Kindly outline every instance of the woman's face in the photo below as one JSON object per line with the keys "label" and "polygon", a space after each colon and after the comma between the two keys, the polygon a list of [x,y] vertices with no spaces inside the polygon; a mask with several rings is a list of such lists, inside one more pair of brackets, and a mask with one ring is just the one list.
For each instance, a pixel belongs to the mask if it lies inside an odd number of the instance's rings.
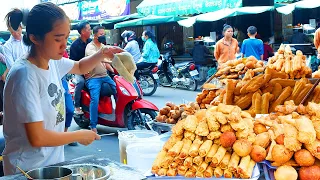
{"label": "woman's face", "polygon": [[232,28],[228,28],[224,33],[224,36],[227,37],[232,37],[233,35],[233,29]]}
{"label": "woman's face", "polygon": [[147,40],[149,38],[146,34],[145,36],[145,32],[142,33],[142,37],[143,37]]}
{"label": "woman's face", "polygon": [[59,60],[62,58],[67,46],[67,40],[70,33],[70,24],[68,19],[62,19],[64,20],[60,20],[56,21],[53,27],[52,31],[46,34],[44,38],[41,42],[36,45],[40,48],[38,48],[41,52],[42,56],[50,59]]}

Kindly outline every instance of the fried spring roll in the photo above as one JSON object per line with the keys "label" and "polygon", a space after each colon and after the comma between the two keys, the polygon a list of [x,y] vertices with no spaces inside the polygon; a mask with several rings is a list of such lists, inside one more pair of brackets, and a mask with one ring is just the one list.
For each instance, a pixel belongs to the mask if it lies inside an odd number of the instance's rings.
{"label": "fried spring roll", "polygon": [[189,168],[189,171],[196,172],[197,172],[198,168],[198,166],[194,164]]}
{"label": "fried spring roll", "polygon": [[195,135],[196,137],[195,133],[188,131],[184,131],[184,139],[188,139],[192,141],[195,140]]}
{"label": "fried spring roll", "polygon": [[201,157],[205,157],[208,153],[213,143],[211,140],[207,140],[200,146],[199,150],[199,154]]}
{"label": "fried spring roll", "polygon": [[223,170],[228,168],[228,164],[229,164],[231,158],[231,154],[228,152],[227,152],[220,163],[221,170],[222,168]]}
{"label": "fried spring roll", "polygon": [[189,153],[190,147],[191,149],[192,141],[190,141],[192,140],[184,139],[183,143],[184,141],[184,143],[179,156],[180,159],[186,159]]}
{"label": "fried spring roll", "polygon": [[174,157],[168,156],[166,156],[162,162],[161,165],[162,168],[169,168],[170,165],[173,161]]}
{"label": "fried spring roll", "polygon": [[195,132],[198,124],[198,118],[197,120],[196,116],[192,115],[188,115],[185,122],[184,123],[184,129],[191,132]]}
{"label": "fried spring roll", "polygon": [[177,169],[171,169],[169,168],[167,172],[167,176],[171,177],[176,176],[178,172],[177,173]]}
{"label": "fried spring roll", "polygon": [[197,171],[196,173],[196,177],[203,178],[204,177],[204,173]]}
{"label": "fried spring roll", "polygon": [[216,166],[220,163],[225,155],[227,150],[223,147],[221,145],[218,149],[217,153],[213,156],[212,161],[212,163]]}
{"label": "fried spring roll", "polygon": [[177,124],[172,127],[172,133],[178,135],[182,135],[184,132],[184,127],[185,119],[178,121]]}
{"label": "fried spring roll", "polygon": [[224,172],[224,178],[232,178],[233,176],[232,172],[227,169],[225,169]]}
{"label": "fried spring roll", "polygon": [[196,177],[196,173],[189,170],[188,170],[185,175],[185,177],[189,178],[193,178]]}
{"label": "fried spring roll", "polygon": [[183,165],[184,161],[184,159],[180,159],[178,156],[174,158],[174,162],[175,162],[179,165]]}
{"label": "fried spring roll", "polygon": [[212,140],[220,138],[220,137],[222,133],[219,131],[213,131],[212,133],[211,131],[207,137],[209,140]]}
{"label": "fried spring roll", "polygon": [[172,162],[169,167],[169,169],[176,169],[177,168],[179,164],[176,162]]}
{"label": "fried spring roll", "polygon": [[248,171],[248,167],[251,159],[250,160],[250,155],[244,157],[242,157],[240,161],[240,163],[238,167],[237,172],[242,175],[243,174],[247,172]]}
{"label": "fried spring roll", "polygon": [[203,142],[203,141],[197,139],[193,141],[193,143],[190,148],[189,153],[190,156],[193,157],[197,156],[199,152],[199,149],[201,145]]}
{"label": "fried spring roll", "polygon": [[199,173],[200,172],[204,172],[207,168],[209,166],[208,163],[204,162],[203,161],[199,167],[198,168]]}
{"label": "fried spring roll", "polygon": [[190,168],[193,164],[193,157],[188,157],[184,160],[184,164],[183,165],[188,168]]}
{"label": "fried spring roll", "polygon": [[182,176],[184,176],[188,169],[187,167],[183,166],[179,166],[178,169],[178,174]]}
{"label": "fried spring roll", "polygon": [[165,144],[163,147],[163,150],[167,151],[173,147],[176,143],[176,142],[180,141],[183,137],[184,136],[178,136],[172,135],[169,139]]}
{"label": "fried spring roll", "polygon": [[208,166],[206,170],[203,172],[205,173],[203,173],[205,178],[209,178],[213,177],[214,173],[214,168],[212,166]]}
{"label": "fried spring roll", "polygon": [[204,160],[204,158],[200,156],[197,156],[193,158],[193,163],[197,165],[198,166],[202,165],[201,164]]}
{"label": "fried spring roll", "polygon": [[183,141],[179,141],[168,151],[168,155],[174,157],[180,154],[182,148],[184,144]]}
{"label": "fried spring roll", "polygon": [[157,175],[160,176],[166,176],[167,174],[168,169],[166,168],[162,168],[158,171]]}
{"label": "fried spring roll", "polygon": [[152,169],[152,173],[155,174],[156,174],[157,171],[161,168],[161,164],[164,159],[165,158],[167,153],[165,152],[167,151],[161,150],[157,156],[154,162],[153,161]]}
{"label": "fried spring roll", "polygon": [[216,153],[218,150],[219,146],[215,144],[213,144],[210,149],[206,157],[205,158],[205,162],[210,163],[211,162],[213,157]]}
{"label": "fried spring roll", "polygon": [[250,162],[247,168],[247,171],[242,174],[242,178],[249,179],[251,178],[254,168],[255,164],[256,164],[255,161],[251,160],[250,161]]}
{"label": "fried spring roll", "polygon": [[215,168],[214,172],[214,176],[217,178],[218,178],[222,177],[224,172],[223,171],[220,167],[216,167],[218,168]]}

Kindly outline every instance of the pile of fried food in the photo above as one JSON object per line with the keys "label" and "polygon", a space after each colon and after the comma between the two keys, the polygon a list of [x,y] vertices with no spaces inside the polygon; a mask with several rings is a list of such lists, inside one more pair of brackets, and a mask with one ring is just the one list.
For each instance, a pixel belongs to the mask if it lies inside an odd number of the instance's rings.
{"label": "pile of fried food", "polygon": [[256,144],[262,147],[267,151],[267,155],[265,159],[271,161],[273,166],[282,166],[276,169],[275,176],[276,180],[289,179],[294,180],[298,178],[298,172],[292,167],[302,167],[299,171],[299,177],[301,180],[320,179],[320,121],[320,105],[315,103],[309,102],[307,106],[299,105],[298,107],[292,100],[287,102],[283,105],[278,106],[274,109],[277,112],[261,118],[257,118],[254,124],[254,132],[257,134],[256,139]]}
{"label": "pile of fried food", "polygon": [[217,106],[212,106],[207,109],[197,110],[194,115],[189,115],[180,121],[173,127],[171,136],[157,156],[152,166],[152,173],[161,176],[176,176],[178,175],[186,177],[203,177],[210,178],[214,176],[218,178],[223,176],[226,178],[251,178],[256,162],[262,161],[266,155],[266,150],[259,146],[255,146],[256,141],[254,129],[253,119],[249,113],[242,111],[238,106],[226,105],[221,103]]}
{"label": "pile of fried food", "polygon": [[235,79],[239,78],[240,75],[244,74],[250,69],[255,73],[259,73],[263,72],[265,68],[264,65],[263,61],[259,61],[253,56],[251,56],[247,58],[243,58],[227,61],[226,63],[222,64],[219,65],[219,69],[217,73],[216,72],[215,77],[218,77],[222,79]]}
{"label": "pile of fried food", "polygon": [[[209,103],[212,105],[216,105],[222,103],[229,105],[236,105],[250,113],[254,118],[256,114],[267,114],[275,111],[276,106],[283,105],[285,101],[293,100],[296,105],[300,104],[304,98],[312,88],[313,84],[306,78],[302,78],[298,81],[291,79],[285,79],[286,74],[282,72],[277,72],[267,67],[265,74],[258,75],[253,77],[251,73],[251,76],[249,70],[243,79],[238,81],[229,79],[225,80],[226,88],[215,98]],[[317,86],[313,92],[308,98],[306,102],[311,102],[320,103],[320,86]]]}
{"label": "pile of fried food", "polygon": [[279,72],[284,72],[289,75],[290,78],[293,79],[295,78],[298,79],[305,77],[310,78],[312,73],[312,72],[311,68],[306,65],[306,56],[304,56],[302,52],[299,49],[296,53],[296,55],[293,55],[289,45],[284,46],[286,45],[281,44],[280,48],[278,49],[278,53],[274,56],[269,59],[268,63],[268,67]]}
{"label": "pile of fried food", "polygon": [[159,114],[156,117],[156,121],[159,122],[171,124],[175,124],[180,120],[185,118],[189,115],[193,115],[195,112],[195,111],[200,109],[199,105],[198,104],[193,102],[186,104],[182,104],[178,106],[170,102],[167,102],[165,107],[161,109],[160,110]]}

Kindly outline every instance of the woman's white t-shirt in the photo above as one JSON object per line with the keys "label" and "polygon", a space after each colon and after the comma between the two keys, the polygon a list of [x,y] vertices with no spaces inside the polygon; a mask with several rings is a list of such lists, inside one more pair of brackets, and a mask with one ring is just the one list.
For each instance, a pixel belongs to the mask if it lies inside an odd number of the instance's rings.
{"label": "woman's white t-shirt", "polygon": [[42,121],[45,129],[59,132],[63,132],[65,127],[65,108],[64,89],[61,81],[62,77],[70,71],[74,65],[74,61],[64,58],[60,60],[49,60],[49,70],[43,70],[32,64],[24,58],[15,62],[8,75],[4,90],[4,121],[3,126],[6,145],[3,153],[4,167],[4,171],[5,175],[15,174],[19,172],[16,166],[18,166],[24,170],[28,170],[58,163],[64,161],[64,146],[54,147],[46,147],[36,148],[32,147],[28,140],[25,129],[24,124],[29,123]]}

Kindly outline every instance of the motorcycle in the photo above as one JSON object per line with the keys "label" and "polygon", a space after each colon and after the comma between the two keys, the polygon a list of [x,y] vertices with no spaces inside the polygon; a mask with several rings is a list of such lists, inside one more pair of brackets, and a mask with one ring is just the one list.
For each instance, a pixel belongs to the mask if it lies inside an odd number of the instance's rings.
{"label": "motorcycle", "polygon": [[[147,67],[141,70],[137,70],[139,74],[139,83],[142,89],[143,93],[143,95],[147,96],[151,96],[152,95],[156,92],[158,85],[157,81],[158,81],[159,78],[157,74],[158,68],[156,65],[152,65],[149,67]],[[151,69],[153,70],[150,70]]]}
{"label": "motorcycle", "polygon": [[183,87],[193,91],[196,91],[198,86],[198,80],[197,75],[200,75],[199,74],[194,63],[192,62],[175,63],[173,58],[172,57],[170,52],[166,52],[165,54],[160,57],[158,64],[158,73],[160,86],[161,85],[165,87]]}
{"label": "motorcycle", "polygon": [[[142,91],[140,87],[136,81],[132,84],[128,82],[121,76],[115,75],[114,80],[116,84],[116,91],[117,89],[115,108],[113,108],[114,103],[113,103],[111,98],[103,93],[104,86],[102,85],[100,98],[98,108],[99,115],[98,116],[98,124],[113,127],[127,128],[130,130],[151,129],[147,123],[153,120],[157,115],[158,108],[150,102],[143,99]],[[90,100],[90,95],[88,90],[85,86],[81,93],[81,106],[84,113],[83,115],[74,115],[75,122],[82,128],[88,128],[90,123],[90,114],[89,110]],[[75,84],[71,79],[69,82],[69,88],[71,95],[74,95]]]}

